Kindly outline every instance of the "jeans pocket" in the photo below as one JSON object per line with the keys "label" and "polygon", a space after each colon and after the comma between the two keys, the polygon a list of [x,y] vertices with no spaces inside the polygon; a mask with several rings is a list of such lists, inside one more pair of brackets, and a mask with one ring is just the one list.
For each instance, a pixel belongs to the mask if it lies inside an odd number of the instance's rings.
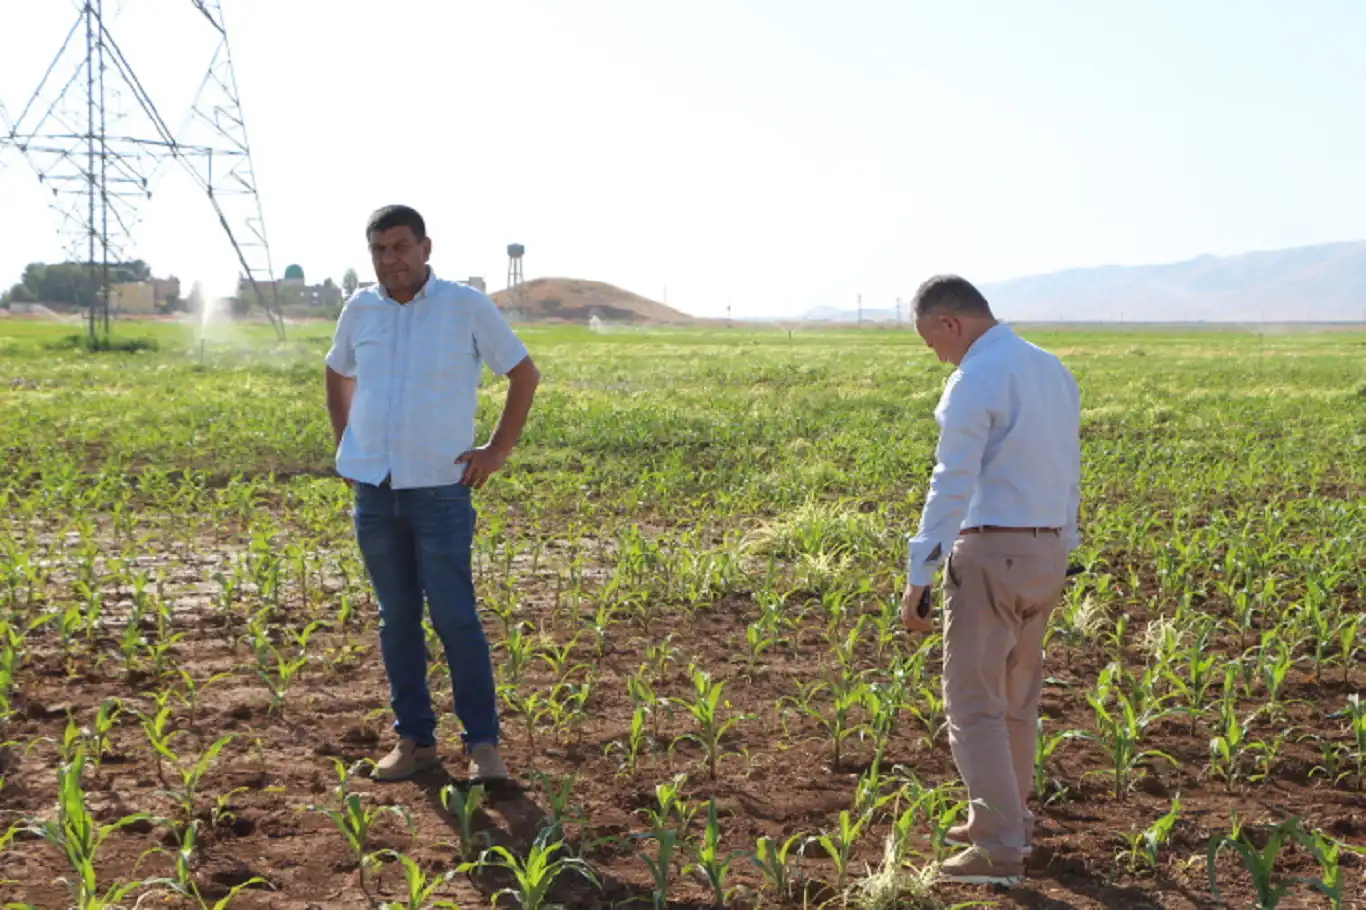
{"label": "jeans pocket", "polygon": [[430,487],[423,492],[431,499],[438,502],[453,502],[470,501],[471,488],[461,483],[455,483]]}
{"label": "jeans pocket", "polygon": [[358,520],[365,516],[374,512],[377,507],[376,498],[382,492],[378,487],[365,483],[357,482],[353,484],[351,499],[351,511],[353,519]]}

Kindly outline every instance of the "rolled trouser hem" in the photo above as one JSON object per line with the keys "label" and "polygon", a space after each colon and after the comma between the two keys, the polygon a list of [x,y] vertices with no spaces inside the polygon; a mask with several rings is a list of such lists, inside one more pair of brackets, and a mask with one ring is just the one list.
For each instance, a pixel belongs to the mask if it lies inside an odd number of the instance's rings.
{"label": "rolled trouser hem", "polygon": [[487,744],[496,747],[500,744],[500,735],[496,733],[489,735],[474,736],[466,732],[461,732],[461,739],[466,748],[471,748],[481,744]]}
{"label": "rolled trouser hem", "polygon": [[416,743],[419,747],[428,748],[437,746],[436,739],[434,731],[423,733],[417,733],[405,728],[403,725],[396,723],[393,728],[395,732],[400,738],[410,740]]}

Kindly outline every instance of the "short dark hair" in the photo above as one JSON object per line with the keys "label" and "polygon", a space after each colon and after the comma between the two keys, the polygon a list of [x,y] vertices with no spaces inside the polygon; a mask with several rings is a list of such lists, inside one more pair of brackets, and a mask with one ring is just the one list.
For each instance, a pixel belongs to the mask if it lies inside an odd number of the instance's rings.
{"label": "short dark hair", "polygon": [[913,304],[913,312],[917,318],[936,310],[945,310],[956,315],[993,317],[988,301],[974,285],[958,275],[947,274],[933,276],[924,282],[917,291]]}
{"label": "short dark hair", "polygon": [[372,232],[390,230],[397,227],[408,226],[418,240],[423,240],[426,236],[424,218],[414,209],[405,205],[387,205],[375,211],[367,221],[366,234],[367,240]]}

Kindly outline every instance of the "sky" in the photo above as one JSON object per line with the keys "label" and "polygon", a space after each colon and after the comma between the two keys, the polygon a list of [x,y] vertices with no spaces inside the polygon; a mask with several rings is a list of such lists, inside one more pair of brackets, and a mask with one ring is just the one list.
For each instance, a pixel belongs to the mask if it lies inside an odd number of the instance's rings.
{"label": "sky", "polygon": [[[449,278],[485,277],[490,292],[506,286],[508,243],[525,244],[525,278],[557,276],[606,281],[696,315],[777,316],[828,306],[891,307],[934,272],[958,272],[979,283],[1084,266],[1151,263],[1366,238],[1366,125],[1359,94],[1366,81],[1366,5],[1356,0],[1097,3],[1092,2],[703,0],[680,4],[595,0],[388,0],[222,0],[274,269],[298,262],[313,282],[351,268],[371,280],[363,228],[370,211],[391,201],[411,204],[427,218],[436,273]],[[189,0],[104,0],[109,31],[172,129],[181,124],[217,42]],[[134,252],[155,270],[227,295],[235,283],[237,264],[207,200],[184,175],[170,168],[141,207]],[[0,102],[17,118],[78,15],[74,0],[0,0]],[[22,157],[0,149],[0,284],[13,283],[29,261],[62,259],[64,245],[44,190]]]}

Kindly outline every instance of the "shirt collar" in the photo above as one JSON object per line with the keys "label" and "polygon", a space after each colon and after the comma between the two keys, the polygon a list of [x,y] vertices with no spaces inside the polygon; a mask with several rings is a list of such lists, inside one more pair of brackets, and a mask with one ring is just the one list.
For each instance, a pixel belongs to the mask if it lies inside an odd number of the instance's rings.
{"label": "shirt collar", "polygon": [[1013,330],[1006,323],[998,322],[976,339],[965,354],[960,363],[960,367],[973,357],[989,346],[1007,336],[1013,334]]}
{"label": "shirt collar", "polygon": [[[428,266],[428,276],[426,280],[409,303],[415,303],[428,297],[434,287],[437,277],[433,268]],[[381,282],[376,282],[375,287],[380,298],[386,301],[395,302]]]}

